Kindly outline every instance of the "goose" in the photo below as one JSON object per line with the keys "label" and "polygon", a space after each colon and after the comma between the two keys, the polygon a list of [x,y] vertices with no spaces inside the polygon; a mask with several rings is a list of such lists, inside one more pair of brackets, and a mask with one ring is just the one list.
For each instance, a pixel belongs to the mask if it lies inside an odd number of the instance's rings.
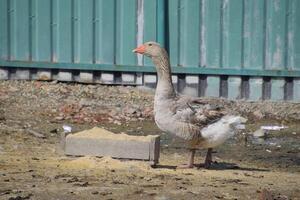
{"label": "goose", "polygon": [[204,164],[204,168],[210,168],[212,163],[212,152],[213,148],[223,143],[235,133],[239,124],[245,123],[247,119],[242,117],[229,114],[221,107],[216,104],[210,104],[209,101],[204,99],[181,95],[176,92],[172,83],[171,74],[171,69],[167,51],[158,43],[150,41],[143,44],[132,51],[134,52],[151,58],[155,66],[158,80],[154,99],[154,116],[155,122],[159,129],[164,132],[178,136],[186,141],[189,154],[188,163],[176,167],[181,168],[193,168],[195,152],[198,149],[207,148],[207,152]]}

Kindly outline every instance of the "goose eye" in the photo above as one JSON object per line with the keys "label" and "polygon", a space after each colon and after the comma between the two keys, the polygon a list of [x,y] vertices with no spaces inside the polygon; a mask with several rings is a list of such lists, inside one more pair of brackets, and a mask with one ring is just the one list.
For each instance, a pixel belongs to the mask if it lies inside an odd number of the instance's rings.
{"label": "goose eye", "polygon": [[151,42],[149,45],[150,46],[152,46]]}

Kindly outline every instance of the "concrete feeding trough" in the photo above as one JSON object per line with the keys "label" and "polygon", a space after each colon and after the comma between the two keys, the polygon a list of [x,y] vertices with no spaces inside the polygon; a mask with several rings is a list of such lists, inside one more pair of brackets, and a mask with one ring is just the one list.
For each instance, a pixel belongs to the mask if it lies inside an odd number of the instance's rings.
{"label": "concrete feeding trough", "polygon": [[122,133],[120,134],[116,134],[107,130],[100,128],[96,127],[91,129],[76,133],[67,135],[65,139],[65,154],[75,156],[85,156],[89,155],[96,156],[110,156],[114,158],[144,160],[149,161],[153,165],[157,164],[159,160],[160,150],[160,136],[156,135],[140,136],[133,136]]}

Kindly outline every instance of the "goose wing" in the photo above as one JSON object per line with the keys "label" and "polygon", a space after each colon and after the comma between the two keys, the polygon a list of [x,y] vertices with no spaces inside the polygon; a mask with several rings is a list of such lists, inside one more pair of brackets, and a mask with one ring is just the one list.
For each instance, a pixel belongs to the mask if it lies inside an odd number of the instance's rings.
{"label": "goose wing", "polygon": [[217,121],[225,115],[226,113],[223,107],[213,102],[199,98],[191,98],[183,96],[178,96],[174,103],[175,103],[175,106],[173,106],[174,110],[173,111],[175,119],[192,125],[201,128]]}

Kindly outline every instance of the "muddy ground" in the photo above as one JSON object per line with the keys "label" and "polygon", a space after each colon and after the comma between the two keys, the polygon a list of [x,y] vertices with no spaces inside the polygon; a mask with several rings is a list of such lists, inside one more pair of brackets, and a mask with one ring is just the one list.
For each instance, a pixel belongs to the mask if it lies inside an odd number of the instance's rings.
{"label": "muddy ground", "polygon": [[[187,155],[183,142],[159,131],[154,124],[152,111],[153,91],[129,87],[111,87],[96,85],[68,84],[53,82],[39,82],[1,81],[0,86],[0,199],[36,199],[40,200],[63,199],[154,199],[160,200],[171,199],[265,199],[262,197],[273,196],[269,199],[300,199],[300,105],[291,103],[251,102],[221,102],[230,109],[237,111],[249,118],[247,129],[215,150],[213,155],[215,162],[210,170],[201,168],[189,169],[176,169],[176,165],[185,163]],[[74,132],[97,126],[106,128],[117,133],[122,132],[136,135],[161,134],[161,156],[159,165],[153,168],[147,162],[139,161],[118,160],[107,157],[100,158],[94,157],[65,157],[59,143],[63,125],[70,125]],[[268,133],[266,139],[254,138],[251,133],[262,125],[284,125],[289,127],[281,131],[275,131]],[[195,160],[199,163],[203,162],[206,150],[200,150]]]}

